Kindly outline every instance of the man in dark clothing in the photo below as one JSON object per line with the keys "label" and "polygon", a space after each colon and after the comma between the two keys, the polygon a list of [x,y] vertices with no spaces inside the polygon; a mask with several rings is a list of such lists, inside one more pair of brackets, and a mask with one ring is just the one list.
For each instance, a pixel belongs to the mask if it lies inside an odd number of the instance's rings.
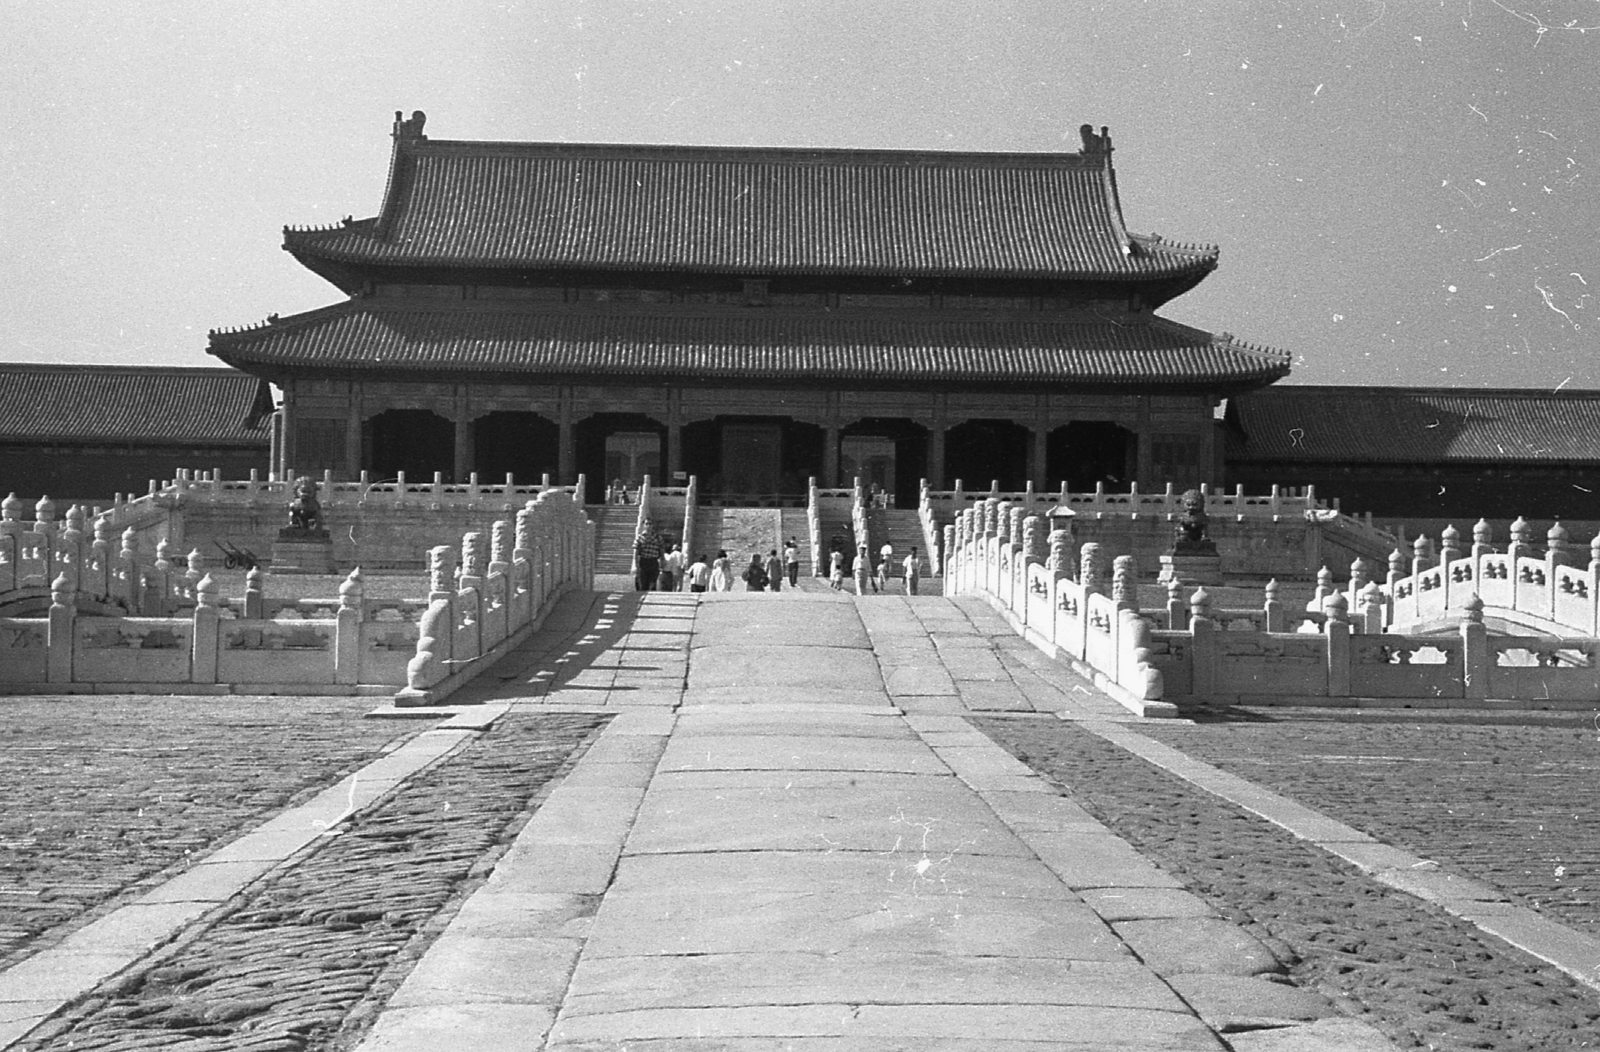
{"label": "man in dark clothing", "polygon": [[641,525],[635,540],[634,551],[636,570],[635,588],[639,591],[650,591],[654,589],[659,575],[660,559],[662,553],[660,539],[651,522],[647,520]]}

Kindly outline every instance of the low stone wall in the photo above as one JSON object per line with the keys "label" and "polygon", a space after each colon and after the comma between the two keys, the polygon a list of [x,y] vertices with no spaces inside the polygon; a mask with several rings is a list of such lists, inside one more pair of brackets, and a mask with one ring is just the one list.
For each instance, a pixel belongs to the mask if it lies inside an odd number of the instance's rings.
{"label": "low stone wall", "polygon": [[125,531],[123,548],[115,553],[104,535],[86,540],[82,509],[73,509],[60,530],[0,530],[0,609],[16,613],[39,606],[44,616],[0,616],[0,690],[99,691],[166,693],[392,693],[403,686],[428,691],[536,625],[555,598],[571,587],[590,587],[593,577],[593,534],[581,507],[552,490],[518,511],[515,520],[494,523],[491,549],[477,531],[464,538],[461,581],[440,574],[445,547],[434,548],[433,592],[424,599],[366,600],[359,570],[348,575],[337,600],[267,599],[262,571],[252,572],[245,597],[226,601],[195,551],[185,569],[163,542],[151,564],[136,550],[135,530]]}
{"label": "low stone wall", "polygon": [[[1101,546],[1091,541],[1073,554],[1066,531],[1047,532],[1050,520],[982,500],[946,529],[946,594],[978,594],[1007,614],[1019,632],[1046,651],[1070,659],[1136,712],[1152,716],[1215,705],[1270,704],[1591,708],[1600,693],[1600,642],[1591,631],[1584,635],[1488,635],[1483,601],[1473,594],[1449,630],[1424,634],[1384,631],[1380,588],[1358,577],[1346,591],[1319,588],[1320,611],[1284,612],[1269,591],[1262,611],[1214,611],[1204,588],[1159,614],[1139,610],[1134,559],[1125,555],[1109,561]],[[1554,614],[1557,595],[1578,596],[1579,572],[1563,566],[1545,578],[1538,560],[1482,555],[1480,566],[1505,568],[1508,580],[1529,576],[1531,603]],[[1419,577],[1438,581],[1438,615],[1447,610],[1445,581],[1463,560],[1454,560]],[[1594,624],[1593,571],[1585,571],[1587,615]],[[1361,599],[1359,615],[1352,619],[1347,591]]]}
{"label": "low stone wall", "polygon": [[[1309,488],[1297,493],[1274,491],[1264,495],[1202,491],[1225,575],[1261,580],[1311,578],[1325,565],[1346,566],[1357,557],[1381,563],[1399,540],[1363,521],[1322,506]],[[1132,556],[1140,567],[1156,568],[1159,556],[1171,546],[1174,528],[1182,514],[1181,497],[1169,485],[1164,492],[1144,493],[1134,484],[1127,493],[1107,492],[1102,485],[1091,493],[1035,493],[1031,488],[1022,492],[978,494],[978,499],[996,501],[1045,516],[1064,508],[1071,511],[1070,524],[1078,542],[1098,543],[1109,557]],[[918,508],[928,530],[957,512],[959,491],[924,491]]]}

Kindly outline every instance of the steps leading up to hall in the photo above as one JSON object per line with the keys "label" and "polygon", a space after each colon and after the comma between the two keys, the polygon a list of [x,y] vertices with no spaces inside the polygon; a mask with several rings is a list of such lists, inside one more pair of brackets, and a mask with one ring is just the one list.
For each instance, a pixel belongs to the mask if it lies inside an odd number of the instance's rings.
{"label": "steps leading up to hall", "polygon": [[793,540],[798,552],[800,563],[799,576],[806,577],[815,575],[811,553],[811,540],[806,508],[801,508],[785,508],[780,510],[780,530],[784,540]]}
{"label": "steps leading up to hall", "polygon": [[893,572],[898,575],[901,571],[900,564],[914,545],[923,559],[923,570],[920,576],[926,578],[933,576],[932,563],[917,511],[913,509],[892,509],[875,513],[881,517],[882,533],[874,532],[874,541],[880,549],[885,539],[893,546],[895,565]]}
{"label": "steps leading up to hall", "polygon": [[632,565],[632,548],[636,530],[638,508],[633,505],[616,505],[596,504],[586,506],[586,514],[595,525],[596,551],[595,573],[600,574],[630,574]]}

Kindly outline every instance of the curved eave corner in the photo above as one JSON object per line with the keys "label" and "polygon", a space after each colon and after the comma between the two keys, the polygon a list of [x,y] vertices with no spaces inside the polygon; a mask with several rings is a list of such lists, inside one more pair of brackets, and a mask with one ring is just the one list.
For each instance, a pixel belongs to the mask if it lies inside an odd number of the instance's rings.
{"label": "curved eave corner", "polygon": [[1233,387],[1232,394],[1268,386],[1290,375],[1292,358],[1289,352],[1237,339],[1232,334],[1224,332],[1212,337],[1213,345],[1253,359],[1258,363],[1254,376],[1249,379],[1242,379]]}

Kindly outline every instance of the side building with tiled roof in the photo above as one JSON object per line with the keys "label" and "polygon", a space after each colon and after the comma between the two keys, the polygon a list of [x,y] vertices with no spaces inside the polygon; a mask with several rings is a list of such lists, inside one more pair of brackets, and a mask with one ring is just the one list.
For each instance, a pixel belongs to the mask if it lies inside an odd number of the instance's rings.
{"label": "side building with tiled roof", "polygon": [[1388,519],[1417,520],[1450,519],[1465,532],[1480,517],[1494,521],[1514,518],[1600,520],[1600,390],[1454,389],[1281,385],[1230,399],[1225,416],[1227,476],[1254,493],[1274,484],[1316,486],[1319,496],[1339,499],[1342,509]]}
{"label": "side building with tiled roof", "polygon": [[228,479],[246,477],[252,469],[265,473],[269,465],[272,394],[264,380],[232,369],[204,368],[0,363],[0,487],[24,495],[109,503],[116,493],[144,493],[150,480],[174,478],[178,469],[220,470]]}
{"label": "side building with tiled roof", "polygon": [[331,307],[211,335],[210,354],[283,388],[279,471],[500,477],[587,476],[596,489],[612,478],[674,480],[694,473],[711,495],[800,493],[810,475],[829,487],[859,476],[911,500],[919,483],[1006,486],[1216,480],[1221,464],[1213,411],[1223,398],[1269,384],[1288,373],[1288,355],[1165,320],[1154,312],[1216,269],[1218,250],[1128,232],[1118,198],[1109,135],[1084,126],[1079,153],[1019,154],[437,141],[422,134],[423,116],[397,117],[388,186],[378,215],[319,230],[286,229],[284,249],[349,296]]}

